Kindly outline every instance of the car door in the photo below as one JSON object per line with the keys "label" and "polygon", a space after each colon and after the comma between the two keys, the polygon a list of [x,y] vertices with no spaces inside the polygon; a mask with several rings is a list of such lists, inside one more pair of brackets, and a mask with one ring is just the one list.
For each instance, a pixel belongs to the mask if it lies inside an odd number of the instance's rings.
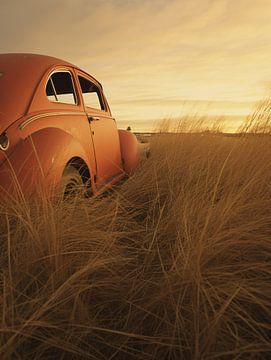
{"label": "car door", "polygon": [[78,80],[81,90],[87,118],[88,118],[90,130],[92,137],[96,161],[96,171],[97,175],[96,182],[98,186],[108,182],[122,172],[122,165],[119,136],[115,120],[111,115],[111,114],[103,94],[101,87],[95,80],[85,74],[78,71]]}

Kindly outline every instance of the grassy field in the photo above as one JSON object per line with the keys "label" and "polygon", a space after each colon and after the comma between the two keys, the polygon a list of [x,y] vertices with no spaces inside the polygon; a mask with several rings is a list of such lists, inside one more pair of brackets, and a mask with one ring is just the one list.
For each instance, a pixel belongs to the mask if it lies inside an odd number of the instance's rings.
{"label": "grassy field", "polygon": [[[160,134],[151,137],[151,157],[143,162],[137,172],[123,184],[105,196],[87,199],[75,199],[55,207],[45,201],[29,206],[23,203],[8,207],[1,205],[1,231],[0,358],[8,359],[263,359],[271,355],[271,136],[267,134],[230,137],[209,132],[199,133]],[[245,132],[257,129],[248,124]]]}

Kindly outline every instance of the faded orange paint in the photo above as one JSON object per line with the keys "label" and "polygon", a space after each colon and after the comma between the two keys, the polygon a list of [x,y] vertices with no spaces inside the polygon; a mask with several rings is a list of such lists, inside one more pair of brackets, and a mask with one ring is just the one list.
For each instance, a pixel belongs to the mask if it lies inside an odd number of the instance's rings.
{"label": "faded orange paint", "polygon": [[[0,149],[0,186],[3,191],[13,193],[18,186],[23,192],[32,192],[38,186],[42,184],[47,188],[54,189],[60,184],[63,172],[70,160],[75,158],[83,162],[88,170],[93,191],[101,190],[104,186],[115,182],[127,173],[129,174],[134,171],[138,164],[138,144],[135,136],[129,132],[119,132],[100,83],[93,77],[77,67],[62,60],[47,56],[31,54],[0,54],[0,70],[2,74],[0,80],[0,134],[6,134],[10,144],[6,151]],[[46,95],[46,85],[51,73],[59,70],[69,71],[72,77],[77,100],[76,105],[50,101]],[[105,109],[100,110],[85,106],[78,77],[80,75],[89,80],[98,88]]]}

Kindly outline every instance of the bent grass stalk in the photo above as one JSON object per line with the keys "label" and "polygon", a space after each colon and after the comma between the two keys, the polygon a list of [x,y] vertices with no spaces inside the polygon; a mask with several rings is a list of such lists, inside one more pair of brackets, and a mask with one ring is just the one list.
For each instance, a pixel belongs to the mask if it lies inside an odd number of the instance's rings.
{"label": "bent grass stalk", "polygon": [[[246,133],[241,136],[227,137],[217,131],[202,132],[204,120],[200,119],[200,131],[186,132],[183,125],[177,126],[178,133],[154,134],[151,139],[151,155],[129,180],[106,195],[88,199],[75,198],[71,201],[53,204],[43,194],[31,204],[22,196],[22,205],[19,200],[0,206],[1,220],[1,246],[0,263],[2,273],[0,303],[2,318],[0,324],[0,352],[3,359],[23,358],[40,359],[52,358],[95,359],[187,359],[266,358],[271,352],[271,293],[270,288],[271,220],[271,137],[266,129],[264,136]],[[250,121],[246,130],[263,128]]]}

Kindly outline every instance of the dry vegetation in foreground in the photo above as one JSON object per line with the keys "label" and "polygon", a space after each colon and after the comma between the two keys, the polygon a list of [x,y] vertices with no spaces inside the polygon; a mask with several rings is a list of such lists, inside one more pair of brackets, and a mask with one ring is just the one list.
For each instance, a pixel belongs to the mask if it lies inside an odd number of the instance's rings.
{"label": "dry vegetation in foreground", "polygon": [[206,134],[168,134],[153,136],[151,144],[151,156],[129,180],[108,195],[99,198],[79,199],[54,207],[45,202],[28,207],[24,203],[10,208],[1,206],[1,291],[0,359],[262,359],[271,355],[271,289],[270,285],[271,265],[271,135],[228,137]]}

